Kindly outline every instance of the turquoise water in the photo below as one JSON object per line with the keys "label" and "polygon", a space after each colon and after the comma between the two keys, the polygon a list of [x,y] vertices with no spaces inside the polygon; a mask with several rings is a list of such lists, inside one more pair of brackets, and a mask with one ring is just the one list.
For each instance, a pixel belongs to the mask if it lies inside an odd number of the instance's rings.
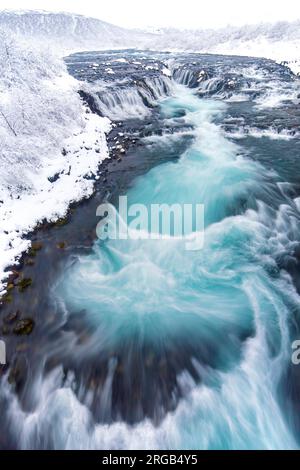
{"label": "turquoise water", "polygon": [[[185,121],[193,126],[194,139],[187,151],[175,162],[161,164],[137,179],[127,195],[129,204],[176,203],[199,203],[205,206],[205,234],[203,250],[187,251],[183,240],[112,240],[95,242],[92,255],[79,257],[65,273],[56,290],[70,315],[74,317],[84,314],[84,321],[93,331],[92,341],[85,346],[84,355],[106,354],[110,359],[109,375],[103,407],[111,407],[112,384],[118,360],[113,353],[120,349],[127,359],[127,379],[130,383],[141,371],[130,368],[131,357],[141,354],[144,348],[151,348],[155,357],[165,357],[166,366],[177,372],[176,383],[182,394],[177,406],[155,425],[145,417],[131,427],[120,419],[108,425],[96,424],[88,431],[89,411],[68,388],[54,391],[50,400],[56,400],[55,410],[49,410],[48,422],[53,422],[52,433],[57,447],[227,449],[242,449],[295,448],[296,444],[279,405],[278,385],[282,374],[290,360],[290,338],[287,325],[290,307],[298,303],[296,294],[288,276],[279,272],[273,256],[290,243],[288,236],[295,229],[293,207],[275,203],[282,197],[276,175],[247,157],[236,144],[226,138],[217,122],[227,107],[220,101],[198,99],[191,89],[176,84],[173,96],[162,101],[160,111],[166,122],[172,120],[182,108],[185,112]],[[74,420],[76,433],[69,431],[68,437],[58,429],[66,416]],[[148,367],[142,363],[142,371]],[[54,416],[60,416],[56,424]]]}

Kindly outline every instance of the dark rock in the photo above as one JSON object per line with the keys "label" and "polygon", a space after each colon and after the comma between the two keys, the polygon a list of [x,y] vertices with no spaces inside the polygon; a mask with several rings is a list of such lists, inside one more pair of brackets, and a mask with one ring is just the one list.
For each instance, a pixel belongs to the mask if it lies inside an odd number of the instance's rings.
{"label": "dark rock", "polygon": [[34,244],[33,242],[27,253],[29,257],[34,257],[38,254],[36,253],[42,249],[42,243],[38,242],[35,242]]}
{"label": "dark rock", "polygon": [[43,245],[42,244],[41,242],[36,242],[32,243],[32,249],[36,250],[34,251],[39,251],[41,250]]}
{"label": "dark rock", "polygon": [[26,372],[27,374],[28,368],[26,359],[24,356],[20,356],[14,360],[9,370],[8,381],[10,384],[16,388],[16,390],[20,391],[25,382]]}
{"label": "dark rock", "polygon": [[19,281],[18,285],[19,289],[19,292],[24,292],[24,290],[28,288],[28,287],[32,285],[32,279],[30,278],[23,278],[23,279]]}
{"label": "dark rock", "polygon": [[25,261],[25,265],[29,266],[33,266],[35,263],[33,259],[30,258]]}
{"label": "dark rock", "polygon": [[18,319],[20,316],[20,311],[19,310],[12,312],[4,317],[3,322],[7,324],[9,324],[13,323],[18,320]]}
{"label": "dark rock", "polygon": [[11,293],[7,293],[3,295],[1,299],[1,302],[6,303],[11,303],[13,299],[12,295]]}
{"label": "dark rock", "polygon": [[21,274],[17,271],[13,270],[11,274],[9,275],[8,280],[8,284],[10,284],[14,283],[14,282],[20,275]]}
{"label": "dark rock", "polygon": [[14,334],[19,335],[30,335],[33,330],[35,324],[34,323],[33,319],[29,318],[25,318],[18,321],[13,330]]}
{"label": "dark rock", "polygon": [[1,329],[1,334],[4,336],[9,334],[10,332],[10,330],[8,326],[7,325],[3,325]]}
{"label": "dark rock", "polygon": [[56,247],[59,249],[64,249],[66,246],[66,242],[60,242],[58,243],[57,243]]}
{"label": "dark rock", "polygon": [[55,224],[56,227],[60,227],[66,225],[68,222],[68,218],[66,217],[62,218],[61,218],[56,221]]}
{"label": "dark rock", "polygon": [[54,176],[48,177],[48,181],[51,183],[53,183],[57,181],[60,177],[60,173],[55,173],[57,174],[52,175]]}

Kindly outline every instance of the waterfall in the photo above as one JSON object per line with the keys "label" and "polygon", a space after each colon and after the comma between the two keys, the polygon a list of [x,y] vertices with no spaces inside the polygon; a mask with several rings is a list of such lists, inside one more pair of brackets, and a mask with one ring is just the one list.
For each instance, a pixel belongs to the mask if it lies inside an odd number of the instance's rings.
{"label": "waterfall", "polygon": [[[160,240],[139,238],[95,240],[91,250],[77,249],[65,261],[53,284],[49,295],[54,314],[54,324],[50,340],[32,352],[43,357],[39,367],[18,396],[4,377],[0,390],[0,408],[11,446],[23,448],[88,449],[294,449],[299,447],[298,415],[291,421],[296,400],[298,374],[291,364],[291,345],[299,330],[299,261],[300,231],[299,198],[291,181],[296,163],[294,147],[288,148],[289,141],[261,140],[251,132],[255,125],[274,125],[273,112],[278,122],[285,108],[274,111],[264,102],[280,83],[281,69],[267,63],[264,75],[259,75],[251,59],[247,66],[234,67],[233,59],[206,58],[196,66],[190,58],[183,67],[181,57],[172,66],[172,80],[161,73],[142,77],[132,73],[132,80],[97,82],[87,85],[85,91],[94,97],[92,104],[102,114],[122,123],[127,131],[133,128],[133,119],[139,122],[142,144],[136,153],[147,171],[138,174],[126,190],[129,206],[140,204],[149,211],[153,204],[205,204],[204,247],[196,251],[185,250],[185,239],[170,237]],[[224,131],[224,122],[248,126],[250,135],[238,141]],[[150,123],[158,130],[154,135],[144,132],[143,126]],[[176,125],[189,130],[190,138],[184,146],[185,132],[176,132]],[[229,102],[231,96],[243,93],[243,102]],[[293,128],[295,120],[284,115],[287,125]],[[269,67],[274,67],[272,86],[268,77]],[[288,80],[281,85],[295,93]],[[288,115],[295,111],[290,100]],[[260,102],[255,101],[254,92],[260,95]],[[288,175],[285,165],[288,160],[290,165]],[[212,71],[211,60],[217,64]]]}
{"label": "waterfall", "polygon": [[168,96],[172,93],[172,81],[167,77],[161,75],[137,80],[127,83],[122,83],[118,86],[113,87],[101,82],[89,86],[85,85],[83,93],[88,96],[92,96],[91,100],[96,106],[101,115],[105,116],[114,121],[120,121],[130,119],[143,119],[151,114],[151,108],[158,106],[158,101]]}

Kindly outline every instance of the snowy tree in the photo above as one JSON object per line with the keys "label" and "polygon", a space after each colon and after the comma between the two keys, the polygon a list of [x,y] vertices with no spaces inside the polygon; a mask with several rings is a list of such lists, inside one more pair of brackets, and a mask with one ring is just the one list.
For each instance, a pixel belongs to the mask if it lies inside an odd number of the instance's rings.
{"label": "snowy tree", "polygon": [[[57,147],[62,145],[63,140],[79,127],[83,125],[80,99],[77,95],[75,90],[63,86],[63,81],[66,77],[66,70],[63,61],[55,57],[46,49],[34,48],[33,43],[23,43],[15,39],[6,31],[0,31],[0,133],[1,145],[0,166],[2,189],[6,182],[7,187],[30,186],[30,182],[27,177],[28,170],[33,171],[39,168],[44,158],[48,158],[57,151]],[[55,86],[61,80],[61,86]]]}

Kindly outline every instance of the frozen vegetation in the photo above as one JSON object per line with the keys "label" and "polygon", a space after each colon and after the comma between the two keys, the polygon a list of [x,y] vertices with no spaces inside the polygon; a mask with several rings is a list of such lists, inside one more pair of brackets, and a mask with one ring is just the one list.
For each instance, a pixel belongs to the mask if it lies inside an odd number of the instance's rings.
{"label": "frozen vegetation", "polygon": [[1,148],[0,169],[1,180],[0,191],[0,219],[1,223],[0,240],[0,278],[4,278],[4,268],[13,262],[29,244],[22,237],[22,233],[30,231],[40,221],[44,219],[53,220],[64,215],[70,201],[77,200],[92,192],[93,182],[84,176],[96,172],[100,161],[107,156],[105,134],[109,127],[108,120],[87,112],[81,101],[77,92],[78,82],[67,74],[63,61],[51,55],[49,51],[36,49],[23,45],[6,32],[1,31],[0,36],[0,131]]}
{"label": "frozen vegetation", "polygon": [[[77,92],[80,84],[68,75],[61,56],[69,52],[88,49],[125,48],[136,47],[143,49],[202,52],[262,56],[287,62],[295,73],[300,72],[300,21],[289,23],[283,22],[272,25],[264,24],[240,28],[231,27],[218,30],[194,31],[184,31],[165,29],[151,33],[121,28],[98,20],[77,15],[40,12],[0,12],[0,132],[1,146],[0,169],[1,174],[0,193],[0,219],[1,223],[0,238],[0,280],[5,277],[4,270],[28,247],[28,242],[21,235],[33,229],[37,222],[45,219],[52,220],[63,215],[71,201],[78,200],[93,191],[93,181],[85,176],[92,173],[96,174],[99,162],[108,156],[106,146],[105,133],[109,128],[108,120],[87,112]],[[4,285],[0,283],[0,292]]]}

